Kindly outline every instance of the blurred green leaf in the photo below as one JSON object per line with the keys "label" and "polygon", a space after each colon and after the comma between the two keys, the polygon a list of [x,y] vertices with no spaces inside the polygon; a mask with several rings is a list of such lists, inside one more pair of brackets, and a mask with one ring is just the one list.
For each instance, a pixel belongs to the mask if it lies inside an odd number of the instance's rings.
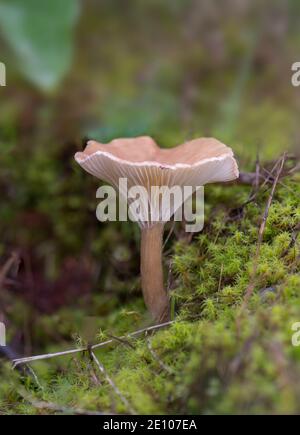
{"label": "blurred green leaf", "polygon": [[71,65],[73,48],[73,39],[74,29],[79,13],[79,1],[77,0],[0,0],[0,24],[2,33],[9,45],[13,50],[16,57],[18,68],[27,79],[44,91],[49,91],[55,88],[59,83],[67,72]]}

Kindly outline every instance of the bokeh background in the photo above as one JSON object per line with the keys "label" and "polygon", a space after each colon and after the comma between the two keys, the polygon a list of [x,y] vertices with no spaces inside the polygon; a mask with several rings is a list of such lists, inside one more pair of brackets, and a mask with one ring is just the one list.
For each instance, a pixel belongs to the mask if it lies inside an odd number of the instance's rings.
{"label": "bokeh background", "polygon": [[[151,135],[161,146],[170,147],[199,136],[214,136],[234,149],[243,171],[253,171],[258,155],[261,161],[276,160],[283,151],[298,154],[300,135],[299,119],[300,89],[291,86],[291,64],[300,60],[299,1],[207,0],[134,0],[127,2],[120,0],[0,0],[0,61],[6,64],[7,86],[0,88],[0,317],[6,324],[8,345],[4,353],[8,356],[36,354],[51,349],[62,349],[82,335],[86,318],[91,316],[99,320],[99,328],[113,329],[118,333],[132,330],[144,322],[145,309],[140,295],[139,278],[139,233],[134,224],[100,224],[95,218],[97,181],[77,167],[73,158],[75,152],[82,149],[89,137],[105,143],[117,137]],[[180,232],[170,237],[169,250]],[[4,372],[8,381],[11,372]]]}

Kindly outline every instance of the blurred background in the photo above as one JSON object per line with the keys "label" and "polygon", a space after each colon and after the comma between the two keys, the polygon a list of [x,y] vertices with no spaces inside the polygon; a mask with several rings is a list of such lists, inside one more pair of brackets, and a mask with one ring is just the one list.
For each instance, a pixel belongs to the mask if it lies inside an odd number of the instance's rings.
{"label": "blurred background", "polygon": [[300,90],[291,85],[291,64],[299,60],[300,36],[299,30],[300,6],[299,1],[207,0],[134,0],[127,2],[120,0],[0,0],[0,61],[6,65],[6,87],[0,87],[0,315],[7,328],[8,352],[12,355],[34,354],[70,341],[81,331],[86,317],[93,316],[99,319],[99,326],[116,327],[122,318],[122,329],[134,329],[145,309],[140,296],[139,277],[139,234],[135,224],[100,224],[95,218],[97,180],[83,172],[74,162],[74,153],[82,149],[89,137],[105,143],[117,137],[150,135],[162,146],[171,147],[198,136],[214,136],[234,149],[243,171],[254,171],[257,154],[264,161],[275,159],[284,151],[299,153],[300,130],[299,125]]}

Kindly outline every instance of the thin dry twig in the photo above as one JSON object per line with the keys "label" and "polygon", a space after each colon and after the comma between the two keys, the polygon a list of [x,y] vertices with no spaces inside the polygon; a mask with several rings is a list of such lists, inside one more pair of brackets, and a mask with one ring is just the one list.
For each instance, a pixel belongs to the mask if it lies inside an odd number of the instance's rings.
{"label": "thin dry twig", "polygon": [[284,154],[282,158],[279,160],[280,164],[268,199],[262,220],[260,227],[258,236],[258,240],[256,252],[254,260],[254,264],[253,271],[251,277],[250,282],[246,291],[241,309],[241,313],[243,312],[247,305],[250,298],[253,293],[255,286],[255,280],[257,273],[262,242],[263,242],[263,238],[269,214],[270,208],[272,204],[277,185],[279,181],[280,176],[283,170],[286,159],[286,154]]}
{"label": "thin dry twig", "polygon": [[279,380],[281,388],[285,388],[293,383],[293,380],[291,375],[291,371],[289,366],[288,359],[284,351],[282,344],[279,341],[275,340],[268,343],[267,347],[272,356],[272,361],[274,361],[277,371],[278,380]]}
{"label": "thin dry twig", "polygon": [[298,236],[300,232],[300,223],[298,224],[297,224],[295,228],[292,229],[291,237],[291,241],[288,247],[284,251],[281,255],[280,258],[281,258],[285,257],[288,253],[290,249],[291,249],[296,246]]}
{"label": "thin dry twig", "polygon": [[73,415],[112,415],[112,414],[86,410],[81,408],[73,408],[59,405],[52,402],[40,401],[36,400],[26,393],[21,390],[18,390],[19,395],[33,406],[38,409],[44,410],[42,409],[50,410],[55,412],[59,412],[64,414]]}
{"label": "thin dry twig", "polygon": [[17,253],[13,252],[10,257],[2,267],[0,271],[0,287],[2,287],[2,285],[7,275],[12,267],[18,262],[19,262],[19,257]]}
{"label": "thin dry twig", "polygon": [[173,220],[172,225],[164,242],[163,246],[162,250],[163,248],[163,252],[174,230],[176,222],[174,221]]}
{"label": "thin dry twig", "polygon": [[222,283],[224,268],[224,263],[222,263],[220,271],[220,274],[218,288],[218,294],[221,290]]}
{"label": "thin dry twig", "polygon": [[[7,276],[13,267],[19,264],[20,258],[18,253],[14,252],[11,255],[2,267],[0,271],[0,288],[1,288],[5,281]],[[31,376],[34,381],[38,387],[39,389],[43,390],[43,388],[35,372],[30,366],[26,365],[23,369],[23,371],[24,375]],[[15,357],[13,350],[9,347],[5,346],[3,353],[8,359],[12,360],[13,357]]]}
{"label": "thin dry twig", "polygon": [[[252,185],[256,182],[257,176],[258,175],[254,172],[241,172],[239,177],[237,181],[238,181],[239,184]],[[259,182],[263,179],[262,175],[260,173],[259,178]]]}
{"label": "thin dry twig", "polygon": [[154,350],[150,339],[148,336],[148,332],[146,330],[145,335],[146,343],[149,351],[154,360],[158,363],[161,368],[169,374],[172,375],[176,374],[175,373],[173,370],[162,361]]}
{"label": "thin dry twig", "polygon": [[96,386],[98,386],[102,385],[102,383],[99,377],[97,372],[96,371],[92,361],[88,361],[87,366],[87,368],[91,378],[91,382]]}
{"label": "thin dry twig", "polygon": [[298,163],[298,164],[288,171],[288,175],[292,175],[295,174],[295,173],[300,171],[300,163]]}
{"label": "thin dry twig", "polygon": [[[89,349],[94,350],[106,346],[115,342],[115,337],[114,339],[110,339],[100,343],[93,345],[89,347],[83,347],[75,349],[68,350],[60,352],[27,357],[15,359],[13,361],[13,368],[14,368],[21,364],[24,364],[40,360],[48,359],[60,356],[64,356],[79,353],[88,351]],[[144,333],[147,331],[152,331],[160,329],[169,326],[176,321],[170,321],[161,324],[155,325],[135,331],[135,332],[120,337],[118,338],[122,340],[135,337]]]}
{"label": "thin dry twig", "polygon": [[[268,171],[269,177],[263,176],[262,172],[264,168],[259,167],[260,178],[261,182],[258,189],[256,189],[255,183],[257,179],[258,175],[258,167],[256,167],[256,172],[248,174],[241,174],[241,176],[250,177],[248,182],[243,184],[251,184],[253,187],[251,191],[247,200],[238,207],[232,210],[231,209],[231,213],[238,212],[238,216],[243,216],[244,208],[255,201],[260,191],[263,193],[267,192],[269,183],[274,183],[274,176],[273,175],[278,167],[281,160],[279,158],[276,162],[272,169]],[[232,220],[235,218],[230,217],[226,220]],[[217,236],[218,237],[219,233]]]}
{"label": "thin dry twig", "polygon": [[[266,184],[274,182],[273,174],[278,166],[279,161],[277,160],[274,167],[270,170],[261,166],[259,161],[257,158],[256,167],[256,172],[241,172],[239,177],[237,181],[239,184],[252,185],[256,186],[262,183]],[[281,171],[280,178],[285,178],[291,176],[300,171],[300,164],[298,161],[295,166],[290,169]],[[294,160],[297,162],[298,158],[296,157],[290,156],[286,154],[286,160]],[[262,174],[262,171],[268,172],[269,176],[267,177]]]}
{"label": "thin dry twig", "polygon": [[255,186],[255,190],[258,191],[259,189],[259,184],[261,172],[260,163],[259,153],[257,153],[256,166],[256,171]]}
{"label": "thin dry twig", "polygon": [[172,284],[172,266],[173,264],[171,259],[169,262],[168,273],[167,280],[167,284],[166,289],[167,293],[169,296],[170,298],[170,292]]}
{"label": "thin dry twig", "polygon": [[90,349],[90,355],[97,367],[116,394],[120,399],[130,413],[131,414],[136,414],[132,407],[128,401],[118,388],[114,382],[110,377],[105,369],[103,365],[96,356],[94,352]]}
{"label": "thin dry twig", "polygon": [[125,338],[118,337],[111,334],[108,334],[108,337],[110,337],[114,340],[128,347],[129,347],[134,350],[135,348],[129,341],[124,339]]}
{"label": "thin dry twig", "polygon": [[239,353],[237,353],[229,365],[229,372],[231,376],[236,376],[242,365],[245,360],[249,354],[256,340],[259,335],[257,330],[255,330],[253,334],[245,341]]}
{"label": "thin dry twig", "polygon": [[[281,181],[279,181],[278,184],[280,185],[291,192],[293,192],[293,190],[291,188]],[[262,168],[263,171],[267,174],[269,178],[273,176],[272,175],[269,170],[265,169],[267,168]]]}
{"label": "thin dry twig", "polygon": [[40,390],[44,390],[44,389],[39,380],[34,370],[28,365],[26,365],[26,367],[28,371],[32,377],[36,384]]}

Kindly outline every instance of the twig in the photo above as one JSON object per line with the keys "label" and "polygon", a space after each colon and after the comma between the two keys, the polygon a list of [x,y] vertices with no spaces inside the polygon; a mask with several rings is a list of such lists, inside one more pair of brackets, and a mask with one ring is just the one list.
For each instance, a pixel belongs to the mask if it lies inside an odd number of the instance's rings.
{"label": "twig", "polygon": [[[238,207],[230,212],[237,211],[241,214],[242,214],[245,207],[250,204],[254,202],[260,190],[265,189],[261,192],[264,193],[268,190],[267,184],[271,182],[271,180],[274,184],[273,174],[277,168],[279,163],[280,163],[281,159],[279,159],[268,173],[271,174],[267,177],[264,177],[260,170],[260,177],[263,181],[258,190],[254,189],[253,188],[247,200]],[[250,184],[254,185],[257,175],[257,171],[256,173],[249,174],[245,174],[243,175],[247,176],[251,175],[251,183],[244,183],[246,184]]]}
{"label": "twig", "polygon": [[[34,356],[15,359],[13,361],[13,368],[17,367],[20,364],[24,364],[29,363],[34,361],[48,359],[60,356],[64,356],[79,353],[88,351],[89,349],[88,347],[80,347],[82,348],[73,349],[55,353],[52,353]],[[176,321],[170,321],[161,324],[150,326],[151,327],[141,329],[123,336],[119,337],[120,340],[124,339],[137,336],[147,331],[157,330],[170,325]],[[110,339],[105,341],[91,346],[90,348],[92,350],[100,348],[115,342],[115,339]]]}
{"label": "twig", "polygon": [[169,263],[168,272],[167,283],[166,290],[168,295],[169,295],[171,287],[172,275],[172,260],[170,260]]}
{"label": "twig", "polygon": [[257,330],[254,330],[253,334],[245,341],[240,351],[235,355],[234,359],[230,362],[229,367],[229,372],[231,376],[236,376],[243,363],[250,352],[255,342],[259,335]]}
{"label": "twig", "polygon": [[289,176],[290,175],[294,175],[293,174],[300,171],[300,163],[297,164],[297,165],[288,171]]}
{"label": "twig", "polygon": [[261,174],[259,173],[261,172],[260,169],[260,164],[259,153],[257,153],[256,166],[256,174],[255,183],[255,187],[256,193],[259,189],[259,182]]}
{"label": "twig", "polygon": [[[248,185],[252,185],[256,182],[257,178],[257,174],[254,172],[241,172],[239,177],[237,181],[239,182],[237,183]],[[260,173],[259,178],[259,183],[262,179],[264,180],[263,176]]]}
{"label": "twig", "polygon": [[[278,160],[272,170],[270,172],[268,169],[261,167],[257,160],[256,172],[241,172],[237,182],[241,184],[250,185],[255,185],[259,184],[263,182],[264,184],[268,183],[273,182],[272,174],[278,165]],[[281,173],[280,178],[284,178],[288,176],[291,176],[300,171],[300,163],[297,163],[294,167]],[[261,169],[265,172],[268,172],[269,176],[267,177],[263,176],[260,170],[258,171],[258,164],[260,169]]]}
{"label": "twig", "polygon": [[285,353],[281,343],[278,341],[272,341],[267,344],[267,347],[272,356],[272,362],[273,360],[277,369],[277,373],[281,389],[292,384],[293,380],[291,375],[291,371],[289,366],[288,359]]}
{"label": "twig", "polygon": [[260,254],[262,242],[263,242],[263,238],[270,209],[274,196],[279,179],[285,164],[286,158],[286,154],[284,154],[280,161],[280,165],[275,178],[270,195],[269,196],[259,231],[258,238],[256,253],[254,260],[254,266],[249,285],[245,293],[244,300],[241,309],[241,313],[245,309],[252,294],[254,290],[255,286],[255,280],[257,273]]}
{"label": "twig", "polygon": [[34,370],[28,365],[26,365],[27,370],[29,371],[32,377],[39,388],[39,389],[44,390],[44,389],[40,382],[39,381],[39,380]]}
{"label": "twig", "polygon": [[[281,181],[279,181],[278,184],[279,184],[286,189],[292,192],[294,191],[291,188]],[[272,175],[266,168],[262,168],[263,171],[267,174],[268,174],[269,177],[273,176]]]}
{"label": "twig", "polygon": [[108,334],[108,336],[112,338],[114,340],[128,347],[129,347],[134,350],[135,348],[129,341],[124,339],[125,338],[118,337],[111,334]]}
{"label": "twig", "polygon": [[295,247],[295,246],[297,242],[297,238],[299,234],[300,230],[300,223],[296,225],[296,227],[292,230],[291,237],[291,241],[287,249],[281,254],[280,258],[282,258],[286,256],[291,248]]}
{"label": "twig", "polygon": [[222,283],[224,268],[224,263],[222,263],[220,273],[218,288],[218,294],[221,290]]}
{"label": "twig", "polygon": [[7,275],[14,264],[16,264],[17,261],[19,261],[19,257],[17,253],[13,252],[10,257],[2,267],[0,271],[0,287],[1,287]]}
{"label": "twig", "polygon": [[136,413],[131,406],[127,399],[123,395],[118,388],[114,382],[110,377],[105,369],[103,365],[98,359],[93,351],[91,349],[90,354],[91,356],[96,365],[99,370],[104,376],[107,381],[114,391],[115,393],[120,399],[126,407],[130,414],[136,414]]}
{"label": "twig", "polygon": [[148,332],[146,331],[145,333],[146,343],[149,351],[151,355],[156,361],[162,369],[171,375],[174,375],[175,372],[161,360],[153,349],[151,342],[148,336]]}
{"label": "twig", "polygon": [[39,409],[47,409],[53,411],[71,415],[75,414],[78,415],[113,415],[109,413],[104,413],[95,411],[91,411],[80,408],[72,408],[59,405],[51,402],[39,401],[36,400],[26,393],[20,390],[18,392],[23,398],[25,400],[31,404],[33,406]]}
{"label": "twig", "polygon": [[172,225],[164,242],[163,247],[162,249],[164,250],[174,230],[175,224],[177,222],[173,221]]}
{"label": "twig", "polygon": [[93,383],[93,384],[97,386],[102,385],[102,383],[97,373],[96,372],[94,365],[93,366],[92,361],[88,361],[87,366],[88,369],[91,375],[91,379]]}

